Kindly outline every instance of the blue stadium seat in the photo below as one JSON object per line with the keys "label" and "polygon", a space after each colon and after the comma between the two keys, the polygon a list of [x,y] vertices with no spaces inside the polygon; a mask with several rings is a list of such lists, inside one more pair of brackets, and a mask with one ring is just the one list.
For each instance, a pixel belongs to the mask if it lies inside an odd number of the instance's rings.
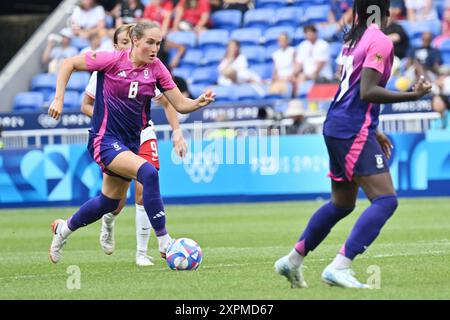
{"label": "blue stadium seat", "polygon": [[273,44],[275,45],[267,46],[265,50],[266,51],[265,55],[266,59],[266,61],[272,61],[272,55],[275,51],[279,49],[279,48],[278,44]]}
{"label": "blue stadium seat", "polygon": [[217,67],[202,67],[194,70],[192,74],[190,79],[193,84],[200,84],[209,85],[214,84],[217,82],[218,76],[218,72]]}
{"label": "blue stadium seat", "polygon": [[313,6],[317,4],[315,0],[293,0],[293,6],[295,7],[299,7],[305,9],[308,7]]}
{"label": "blue stadium seat", "polygon": [[226,102],[231,101],[233,100],[234,88],[233,86],[213,86],[209,88],[216,94],[215,101],[218,102]]}
{"label": "blue stadium seat", "polygon": [[197,37],[195,32],[190,32],[181,31],[177,32],[171,32],[167,35],[167,39],[176,43],[181,44],[189,48],[195,48],[197,45]]}
{"label": "blue stadium seat", "polygon": [[217,29],[215,30],[209,30],[204,32],[200,34],[199,39],[199,47],[203,50],[211,48],[221,48],[225,47],[228,43],[229,39],[229,33],[227,30],[221,29]]}
{"label": "blue stadium seat", "polygon": [[203,85],[198,85],[193,84],[189,85],[189,91],[194,98],[196,98],[200,96],[206,90],[207,86]]}
{"label": "blue stadium seat", "polygon": [[441,55],[443,64],[450,65],[450,51],[443,51],[445,52],[441,52]]}
{"label": "blue stadium seat", "polygon": [[297,90],[296,97],[301,98],[306,98],[309,92],[312,88],[314,86],[314,82],[313,80],[309,80],[302,83],[297,86]]}
{"label": "blue stadium seat", "polygon": [[287,4],[287,1],[285,0],[257,0],[256,3],[256,8],[268,8],[275,9],[283,7]]}
{"label": "blue stadium seat", "polygon": [[71,46],[72,46],[79,50],[79,51],[85,48],[90,46],[89,41],[86,39],[79,37],[75,37],[71,39]]}
{"label": "blue stadium seat", "polygon": [[323,22],[327,22],[330,9],[330,5],[321,5],[317,6],[307,7],[305,13],[303,17],[305,23],[309,24],[313,24]]}
{"label": "blue stadium seat", "polygon": [[306,39],[305,36],[303,27],[300,27],[296,29],[294,35],[294,44],[297,45]]}
{"label": "blue stadium seat", "polygon": [[264,98],[265,94],[263,90],[256,90],[255,85],[249,84],[242,84],[238,85],[234,85],[232,90],[233,94],[234,100],[241,101],[253,101],[259,99]]}
{"label": "blue stadium seat", "polygon": [[342,43],[340,42],[333,42],[329,43],[330,46],[331,56],[333,60],[334,61],[340,53],[342,49]]}
{"label": "blue stadium seat", "polygon": [[278,27],[273,27],[266,30],[264,34],[265,42],[266,46],[270,46],[276,44],[278,40],[279,35],[282,33],[287,33],[289,38],[292,39],[294,38],[294,29],[293,27],[285,26],[282,26]]}
{"label": "blue stadium seat", "polygon": [[442,42],[439,48],[440,51],[444,52],[449,51],[450,53],[450,40],[446,40]]}
{"label": "blue stadium seat", "polygon": [[31,90],[41,92],[44,96],[44,100],[47,100],[50,95],[50,94],[54,92],[56,87],[56,76],[55,74],[47,73],[40,73],[42,74],[38,74],[32,78],[31,85]]}
{"label": "blue stadium seat", "polygon": [[179,68],[180,67],[182,68],[185,67],[193,68],[201,64],[203,53],[201,50],[197,49],[190,49],[185,52],[185,53],[180,62]]}
{"label": "blue stadium seat", "polygon": [[238,28],[241,26],[242,16],[242,12],[238,10],[221,10],[213,13],[211,17],[212,23],[214,28],[222,29],[226,29],[230,31]]}
{"label": "blue stadium seat", "polygon": [[263,63],[266,59],[265,50],[262,46],[243,46],[245,47],[241,47],[241,53],[246,56],[247,60],[248,60],[249,64]]}
{"label": "blue stadium seat", "polygon": [[275,25],[278,26],[290,26],[295,28],[296,27],[301,23],[303,14],[303,10],[302,8],[294,7],[285,7],[277,10],[276,9],[275,21]]}
{"label": "blue stadium seat", "polygon": [[178,67],[172,70],[171,72],[173,76],[177,76],[182,78],[186,80],[190,78],[195,68],[187,66],[188,67]]}
{"label": "blue stadium seat", "polygon": [[[64,98],[64,108],[67,109],[80,109],[81,106],[80,101],[80,95],[77,91],[69,90],[71,91],[66,91]],[[54,93],[49,97],[49,102],[53,101],[55,95]]]}
{"label": "blue stadium seat", "polygon": [[225,55],[226,49],[224,48],[213,48],[206,50],[203,60],[205,66],[213,66],[213,65],[217,66]]}
{"label": "blue stadium seat", "polygon": [[84,92],[85,89],[89,81],[90,77],[90,76],[89,72],[73,72],[71,76],[67,85],[67,90],[72,90],[80,92]]}
{"label": "blue stadium seat", "polygon": [[244,27],[248,28],[249,27],[259,28],[259,29],[263,30],[267,28],[271,25],[272,25],[274,17],[275,17],[275,10],[271,9],[256,9],[254,10],[249,10],[245,13],[244,18]]}
{"label": "blue stadium seat", "polygon": [[262,80],[268,80],[272,78],[273,66],[273,64],[271,63],[262,63],[258,64],[254,64],[249,68],[260,76]]}
{"label": "blue stadium seat", "polygon": [[16,112],[25,112],[40,111],[43,106],[44,102],[44,95],[40,92],[21,92],[16,95],[14,99],[13,106],[13,110]]}
{"label": "blue stadium seat", "polygon": [[333,40],[333,39],[338,32],[337,26],[336,24],[322,25],[320,25],[320,24],[316,26],[318,33],[318,37],[327,41],[329,41]]}
{"label": "blue stadium seat", "polygon": [[231,39],[239,41],[241,45],[241,46],[246,45],[258,45],[261,41],[262,36],[262,32],[261,29],[257,28],[240,28],[242,29],[237,29],[232,32],[230,37]]}

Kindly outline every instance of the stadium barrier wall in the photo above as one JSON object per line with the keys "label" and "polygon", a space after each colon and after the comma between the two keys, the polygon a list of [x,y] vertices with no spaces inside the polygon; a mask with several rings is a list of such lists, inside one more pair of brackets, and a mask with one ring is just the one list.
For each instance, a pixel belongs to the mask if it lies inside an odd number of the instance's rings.
{"label": "stadium barrier wall", "polygon": [[[190,152],[184,163],[172,153],[172,146],[170,142],[163,142],[159,144],[161,167],[160,173],[161,191],[166,204],[292,200],[311,199],[328,196],[330,191],[328,172],[328,158],[322,135],[311,136],[288,136],[237,138],[201,142],[189,141]],[[80,205],[89,198],[98,194],[101,188],[101,174],[98,166],[92,161],[84,145],[50,145],[40,148],[21,150],[0,150],[0,208],[19,207]],[[390,163],[393,180],[400,196],[450,196],[450,131],[430,131],[425,134],[394,134],[390,136],[394,144],[393,156]],[[133,187],[129,192],[129,201],[134,202]],[[238,150],[244,150],[244,156]]]}

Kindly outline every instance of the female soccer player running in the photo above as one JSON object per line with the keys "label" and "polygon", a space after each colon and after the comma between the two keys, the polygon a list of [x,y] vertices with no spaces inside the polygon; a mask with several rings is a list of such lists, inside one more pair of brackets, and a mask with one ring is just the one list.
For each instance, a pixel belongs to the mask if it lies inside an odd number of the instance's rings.
{"label": "female soccer player running", "polygon": [[[135,197],[136,217],[135,215],[137,248],[135,259],[138,266],[149,266],[153,265],[153,258],[147,254],[148,244],[151,232],[151,225],[142,202],[142,185],[137,182]],[[173,142],[176,153],[182,158],[186,152],[186,145],[180,129],[178,118],[175,110],[159,90],[155,88],[155,97],[151,100],[158,101],[163,105],[166,116],[173,130]],[[139,155],[145,159],[159,170],[160,167],[157,146],[157,141],[153,126],[153,122],[149,120],[147,124],[141,133],[141,138],[139,150]],[[115,211],[103,215],[100,236],[100,244],[105,253],[109,255],[113,253],[115,248],[114,227],[116,217],[124,207],[126,199],[123,199]],[[97,84],[97,72],[93,72],[88,85],[86,88],[81,111],[90,117],[93,117],[95,97]],[[124,50],[131,49],[131,40],[128,35],[130,29],[133,25],[128,24],[117,28],[113,36],[114,46],[116,50]],[[150,114],[146,117],[150,120]]]}
{"label": "female soccer player running", "polygon": [[97,88],[93,119],[88,145],[88,149],[92,157],[101,167],[105,174],[100,195],[88,201],[66,221],[61,219],[55,220],[52,225],[53,238],[49,251],[50,260],[54,263],[59,262],[62,256],[62,248],[70,234],[79,228],[90,224],[101,218],[106,213],[114,211],[125,196],[131,179],[139,181],[143,186],[143,203],[152,226],[156,233],[161,254],[164,258],[171,239],[165,227],[166,222],[164,208],[160,193],[158,173],[155,167],[137,154],[140,142],[140,132],[147,122],[147,110],[157,85],[177,111],[181,113],[190,113],[214,101],[215,94],[209,90],[194,100],[184,97],[174,83],[169,72],[156,56],[162,40],[161,30],[157,24],[150,22],[139,22],[129,31],[133,49],[124,51],[88,53],[64,60],[57,77],[57,85],[55,99],[49,109],[49,115],[55,119],[59,119],[62,112],[66,85],[73,71],[98,71]]}
{"label": "female soccer player running", "polygon": [[343,54],[345,60],[343,74],[339,89],[329,109],[324,126],[324,136],[330,159],[330,172],[332,192],[331,201],[319,208],[311,218],[291,253],[279,259],[275,264],[275,271],[288,279],[292,287],[307,287],[302,271],[302,263],[307,254],[318,246],[328,234],[334,225],[353,211],[359,187],[363,189],[371,204],[360,216],[336,258],[325,269],[322,274],[322,280],[331,285],[352,288],[369,288],[354,277],[351,264],[356,255],[363,253],[376,238],[383,226],[397,208],[397,199],[386,160],[390,158],[392,145],[386,136],[377,130],[380,108],[379,104],[415,100],[430,92],[431,84],[421,79],[415,86],[413,92],[392,92],[384,88],[389,78],[393,61],[393,42],[379,29],[386,25],[389,14],[389,0],[355,0],[353,7],[354,16],[351,28],[344,37],[345,43]]}

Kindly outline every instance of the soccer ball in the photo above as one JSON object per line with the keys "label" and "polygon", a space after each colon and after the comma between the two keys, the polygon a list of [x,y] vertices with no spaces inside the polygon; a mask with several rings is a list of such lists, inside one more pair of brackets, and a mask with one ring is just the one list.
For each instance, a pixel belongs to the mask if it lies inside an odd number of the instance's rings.
{"label": "soccer ball", "polygon": [[168,266],[173,270],[197,270],[199,267],[202,260],[202,251],[198,243],[191,239],[187,238],[179,238],[174,241],[167,250],[166,259]]}

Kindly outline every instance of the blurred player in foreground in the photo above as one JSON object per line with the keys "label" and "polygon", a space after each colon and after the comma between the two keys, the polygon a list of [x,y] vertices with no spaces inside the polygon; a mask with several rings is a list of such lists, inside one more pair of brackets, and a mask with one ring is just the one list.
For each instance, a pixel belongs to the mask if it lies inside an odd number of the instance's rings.
{"label": "blurred player in foreground", "polygon": [[329,109],[324,126],[324,136],[330,159],[330,172],[332,192],[331,201],[319,208],[311,218],[291,253],[279,259],[275,264],[275,271],[288,279],[292,287],[307,287],[302,270],[303,259],[322,242],[336,223],[351,213],[354,209],[359,187],[363,189],[371,204],[360,216],[336,258],[323,271],[322,278],[328,285],[352,288],[370,288],[355,278],[351,266],[353,259],[364,252],[377,237],[381,229],[397,208],[397,199],[388,167],[392,146],[388,138],[377,130],[379,120],[380,104],[416,100],[430,92],[431,84],[422,77],[414,87],[413,92],[392,92],[384,88],[390,76],[393,60],[393,43],[381,30],[387,23],[390,4],[388,0],[355,0],[353,7],[354,16],[351,28],[345,35],[345,45],[343,51],[343,73],[339,89]]}

